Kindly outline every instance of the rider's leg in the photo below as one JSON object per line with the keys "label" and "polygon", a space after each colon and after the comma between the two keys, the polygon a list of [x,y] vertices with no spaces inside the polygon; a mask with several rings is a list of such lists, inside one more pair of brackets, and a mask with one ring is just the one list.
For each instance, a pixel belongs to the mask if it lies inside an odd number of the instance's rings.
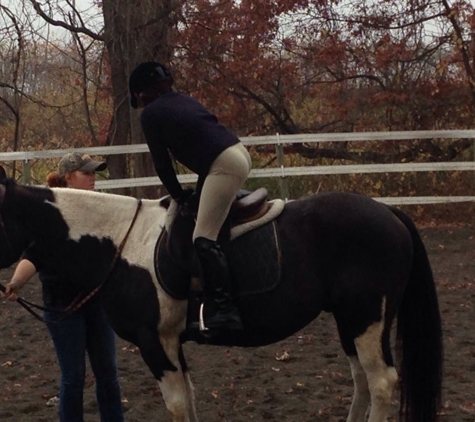
{"label": "rider's leg", "polygon": [[231,329],[241,329],[242,327],[238,311],[234,304],[230,293],[231,287],[231,280],[227,260],[217,241],[218,235],[237,193],[247,178],[250,170],[251,163],[249,155],[243,144],[238,144],[222,152],[213,163],[202,187],[196,225],[193,235],[193,240],[200,261],[203,281],[205,289],[207,307],[214,310],[214,314],[205,313],[205,326],[210,329],[226,328]]}
{"label": "rider's leg", "polygon": [[212,330],[226,329],[233,330],[240,330],[243,328],[239,312],[233,301],[231,293],[231,279],[226,257],[217,242],[203,237],[198,237],[194,242],[201,266],[201,277],[204,283],[205,299],[204,316],[204,325],[207,329]]}

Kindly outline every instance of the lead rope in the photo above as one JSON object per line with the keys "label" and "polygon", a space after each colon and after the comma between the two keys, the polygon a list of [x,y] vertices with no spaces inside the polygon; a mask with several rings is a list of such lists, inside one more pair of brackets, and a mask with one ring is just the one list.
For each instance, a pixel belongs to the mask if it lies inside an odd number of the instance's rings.
{"label": "lead rope", "polygon": [[[118,260],[124,248],[130,233],[137,219],[140,210],[142,206],[142,200],[138,199],[135,213],[130,225],[115,254],[112,261],[107,275],[103,281],[95,288],[91,292],[84,296],[80,293],[65,310],[56,310],[47,308],[28,301],[19,297],[16,301],[37,319],[43,322],[50,322],[57,323],[62,321],[78,310],[99,291],[108,279]],[[47,321],[31,308],[35,308],[40,310],[52,312],[64,313],[59,319],[52,321]],[[0,290],[5,293],[5,287],[0,284]]]}

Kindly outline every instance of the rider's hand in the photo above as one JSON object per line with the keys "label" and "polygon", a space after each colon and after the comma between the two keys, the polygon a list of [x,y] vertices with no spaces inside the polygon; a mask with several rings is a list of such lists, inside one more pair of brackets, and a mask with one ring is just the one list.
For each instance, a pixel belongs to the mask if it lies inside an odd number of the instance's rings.
{"label": "rider's hand", "polygon": [[189,188],[187,189],[182,190],[182,192],[179,198],[177,198],[177,202],[180,206],[187,202],[190,197],[195,193],[194,189]]}
{"label": "rider's hand", "polygon": [[178,201],[179,209],[180,207],[180,213],[184,216],[189,215],[193,215],[197,210],[197,197],[195,191],[192,189],[185,189],[181,197]]}

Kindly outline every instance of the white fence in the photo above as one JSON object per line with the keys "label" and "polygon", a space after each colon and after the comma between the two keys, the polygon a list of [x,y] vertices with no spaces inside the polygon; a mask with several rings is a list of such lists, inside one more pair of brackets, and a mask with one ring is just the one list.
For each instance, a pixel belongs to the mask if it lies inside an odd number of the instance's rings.
{"label": "white fence", "polygon": [[[263,145],[275,145],[278,158],[283,144],[365,141],[436,139],[470,138],[475,140],[475,130],[444,130],[442,131],[410,131],[388,132],[366,132],[305,134],[246,137],[241,138],[243,144],[248,146]],[[284,180],[288,177],[309,175],[352,174],[373,173],[406,172],[449,171],[475,171],[475,162],[402,163],[357,165],[308,166],[302,167],[284,167],[283,160],[279,160],[280,168],[253,169],[250,174],[250,178],[276,177]],[[8,152],[0,153],[0,162],[22,161],[27,168],[30,160],[36,159],[57,158],[70,151],[76,151],[94,155],[104,156],[118,154],[147,153],[148,149],[146,144],[133,145],[53,150]],[[457,202],[470,202],[475,200],[475,196],[460,196],[432,197],[408,197],[374,198],[383,202],[395,205],[448,203]],[[139,178],[119,179],[97,181],[96,189],[112,189],[130,187],[162,185],[158,177],[143,177]],[[196,181],[196,175],[178,175],[180,182],[189,183]]]}

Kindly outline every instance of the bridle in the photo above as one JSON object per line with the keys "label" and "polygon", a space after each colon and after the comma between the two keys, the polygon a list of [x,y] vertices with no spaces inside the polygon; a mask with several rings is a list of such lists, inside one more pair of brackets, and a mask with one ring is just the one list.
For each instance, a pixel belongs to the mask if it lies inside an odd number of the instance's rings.
{"label": "bridle", "polygon": [[[141,208],[142,206],[142,200],[138,198],[137,202],[135,212],[128,229],[118,247],[109,267],[108,273],[102,282],[90,292],[86,294],[80,292],[67,308],[63,310],[51,309],[28,301],[19,297],[15,300],[37,319],[43,322],[48,322],[57,323],[62,321],[78,310],[96,294],[106,283],[116,264],[122,253],[131,231],[134,226]],[[61,317],[59,319],[46,321],[43,317],[33,310],[32,308],[38,309],[43,311],[61,313]],[[4,236],[12,251],[11,244],[6,233],[4,224],[0,211],[0,227],[5,235]],[[5,191],[5,186],[0,183],[0,209],[3,202]],[[5,292],[5,287],[0,283],[0,291]]]}

